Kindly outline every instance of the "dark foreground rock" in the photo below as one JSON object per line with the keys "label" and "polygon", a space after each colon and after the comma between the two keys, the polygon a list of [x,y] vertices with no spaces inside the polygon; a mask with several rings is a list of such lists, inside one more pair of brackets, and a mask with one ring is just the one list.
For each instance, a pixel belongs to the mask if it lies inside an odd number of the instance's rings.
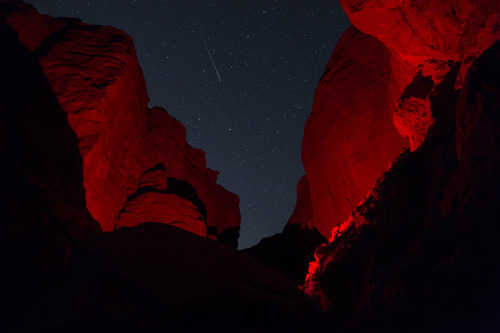
{"label": "dark foreground rock", "polygon": [[292,224],[288,223],[282,232],[263,239],[257,244],[242,251],[252,256],[261,262],[280,271],[293,281],[299,285],[303,284],[308,271],[309,263],[314,260],[314,254],[317,247],[323,244],[327,241],[316,229],[302,228],[297,224]]}
{"label": "dark foreground rock", "polygon": [[[48,288],[64,270],[75,246],[101,232],[99,224],[93,220],[86,207],[82,173],[82,160],[79,153],[77,137],[68,125],[65,113],[60,106],[40,66],[21,42],[19,35],[0,14],[0,297],[0,331],[4,331],[6,323],[23,311],[33,298]],[[17,13],[27,21],[15,21],[23,26],[28,22],[35,22],[21,10]],[[0,13],[12,7],[10,3],[0,2]]]}
{"label": "dark foreground rock", "polygon": [[243,251],[252,256],[261,262],[282,272],[299,285],[303,284],[308,271],[309,263],[314,260],[315,249],[322,244],[326,243],[327,239],[314,227],[311,201],[310,200],[310,191],[307,177],[303,176],[300,180],[297,187],[297,203],[293,212],[282,232],[263,239],[257,244]]}
{"label": "dark foreground rock", "polygon": [[101,235],[80,248],[73,257],[67,277],[63,285],[36,302],[22,325],[23,332],[147,332],[156,331],[175,332],[179,331],[198,332],[216,331],[221,332],[264,332],[317,331],[321,329],[323,322],[322,312],[295,285],[280,273],[266,267],[250,257],[224,244],[203,238],[178,228],[158,223],[147,223],[131,228],[126,227]]}

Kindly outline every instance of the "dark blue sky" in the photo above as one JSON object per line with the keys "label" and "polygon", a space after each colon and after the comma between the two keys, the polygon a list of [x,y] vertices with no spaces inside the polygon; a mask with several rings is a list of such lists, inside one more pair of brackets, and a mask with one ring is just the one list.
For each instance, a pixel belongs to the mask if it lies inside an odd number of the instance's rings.
{"label": "dark blue sky", "polygon": [[298,1],[266,0],[242,1],[232,0],[206,1],[140,0],[90,1],[68,0],[26,0],[41,12],[54,16],[77,17],[88,23],[114,26],[125,31],[133,37],[145,77],[151,106],[161,106],[186,126],[188,142],[193,146],[205,150],[209,168],[221,171],[217,182],[239,196],[242,221],[239,243],[241,249],[253,245],[261,239],[282,230],[295,205],[297,181],[304,173],[300,157],[300,147],[305,120],[311,111],[314,90],[331,53],[341,34],[349,25],[347,17],[336,0]]}

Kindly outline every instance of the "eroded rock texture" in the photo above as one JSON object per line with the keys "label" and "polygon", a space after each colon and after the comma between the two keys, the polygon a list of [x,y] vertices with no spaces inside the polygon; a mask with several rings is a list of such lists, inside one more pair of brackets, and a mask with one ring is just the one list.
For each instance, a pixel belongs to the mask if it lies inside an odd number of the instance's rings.
{"label": "eroded rock texture", "polygon": [[[186,141],[185,128],[162,108],[147,109],[148,99],[144,80],[131,38],[122,31],[111,27],[95,26],[82,23],[75,19],[55,19],[38,14],[32,7],[18,1],[7,1],[5,5],[9,10],[4,15],[17,31],[20,39],[36,57],[51,88],[77,137],[79,151],[83,160],[83,178],[87,208],[106,232],[122,226],[131,226],[148,221],[172,224],[206,237],[220,238],[236,247],[240,220],[238,197],[216,184],[217,172],[206,168],[206,160],[203,151],[191,147]],[[170,178],[186,183],[184,187],[166,186],[165,181]],[[151,174],[147,173],[158,165],[162,166]],[[188,188],[193,188],[189,196],[183,192]]]}
{"label": "eroded rock texture", "polygon": [[500,41],[474,62],[460,92],[455,91],[454,87],[460,68],[455,66],[430,97],[431,110],[436,120],[421,147],[413,153],[405,152],[381,180],[368,198],[345,223],[334,229],[329,244],[317,250],[317,261],[311,264],[309,277],[302,288],[331,312],[331,325],[339,331],[359,332],[388,331],[491,332],[500,328],[498,313],[500,307],[500,233],[497,204],[500,194],[500,78]]}
{"label": "eroded rock texture", "polygon": [[444,64],[440,66],[434,66],[440,62],[461,62],[460,73],[457,78],[456,86],[460,87],[469,66],[482,52],[500,38],[500,31],[498,27],[499,2],[494,0],[463,1],[459,0],[441,0],[433,1],[411,0],[394,0],[388,1],[366,0],[341,0],[340,2],[349,17],[352,24],[362,31],[375,37],[389,48],[396,62],[407,69],[395,78],[399,83],[400,89],[412,81],[416,69],[424,67],[440,73]]}
{"label": "eroded rock texture", "polygon": [[148,109],[146,89],[131,38],[117,29],[84,24],[75,19],[56,19],[40,14],[31,6],[17,0],[1,0],[0,6],[0,257],[2,264],[0,279],[0,331],[10,331],[12,324],[20,320],[32,301],[60,283],[76,248],[103,232],[123,226],[131,226],[150,221],[171,224],[205,237],[219,238],[233,246],[237,246],[239,219],[238,197],[216,184],[217,172],[207,169],[204,153],[186,144],[184,127],[160,108]]}
{"label": "eroded rock texture", "polygon": [[429,128],[436,121],[431,109],[430,98],[451,69],[459,65],[459,72],[454,83],[456,90],[462,86],[466,72],[476,57],[500,38],[500,31],[498,27],[500,6],[498,1],[483,0],[479,1],[374,1],[358,1],[342,0],[342,4],[353,26],[346,31],[337,45],[316,90],[312,114],[307,120],[302,145],[302,158],[310,186],[314,225],[325,237],[329,237],[331,228],[343,222],[371,189],[375,182],[404,149],[417,150],[425,139]]}
{"label": "eroded rock texture", "polygon": [[[460,63],[460,72],[455,83],[456,89],[461,87],[466,73],[472,62],[487,48],[500,38],[500,30],[498,26],[500,6],[496,0],[462,1],[458,0],[448,1],[443,0],[435,1],[409,0],[378,1],[374,0],[361,1],[342,0],[341,4],[347,13],[352,24],[362,31],[376,38],[390,50],[392,67],[397,73],[391,79],[390,94],[397,99],[420,72],[425,76],[431,77],[436,85],[450,69],[450,63]],[[426,117],[412,116],[415,104],[405,102],[402,96],[403,102],[398,109],[410,106],[408,112],[399,113],[399,118],[407,114],[407,121],[395,121],[396,126],[402,135],[408,136],[413,142],[412,151],[421,144],[419,139],[430,123]],[[407,124],[412,122],[416,125],[408,127]]]}

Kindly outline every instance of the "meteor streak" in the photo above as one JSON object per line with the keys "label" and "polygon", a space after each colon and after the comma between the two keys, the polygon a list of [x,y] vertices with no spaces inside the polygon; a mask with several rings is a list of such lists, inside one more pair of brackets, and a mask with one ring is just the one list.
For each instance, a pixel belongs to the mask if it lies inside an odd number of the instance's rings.
{"label": "meteor streak", "polygon": [[205,40],[203,38],[203,41],[205,45],[207,51],[213,65],[215,71],[217,75],[220,82],[222,82],[221,79],[221,78],[215,64],[211,54]]}

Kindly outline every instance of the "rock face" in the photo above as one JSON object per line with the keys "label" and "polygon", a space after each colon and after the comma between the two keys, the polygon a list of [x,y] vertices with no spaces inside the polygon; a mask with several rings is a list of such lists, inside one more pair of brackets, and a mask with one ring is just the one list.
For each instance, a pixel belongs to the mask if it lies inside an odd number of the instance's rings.
{"label": "rock face", "polygon": [[[18,1],[6,1],[4,15],[18,32],[19,37],[37,59],[49,84],[77,137],[79,151],[83,161],[83,179],[87,209],[106,232],[122,226],[130,226],[149,221],[173,224],[204,237],[220,238],[236,247],[240,220],[238,197],[216,184],[217,172],[206,168],[206,160],[203,151],[191,147],[186,141],[185,128],[162,108],[147,109],[148,99],[144,80],[131,38],[122,31],[110,27],[94,26],[82,23],[74,19],[53,19],[39,14],[30,6]],[[184,183],[181,187],[166,184],[167,179]],[[185,196],[186,188],[190,194]]]}
{"label": "rock face", "polygon": [[500,41],[474,62],[460,92],[453,90],[460,67],[455,67],[430,98],[432,112],[436,119],[421,147],[413,153],[406,152],[384,176],[372,193],[348,220],[333,232],[329,245],[317,250],[317,261],[313,263],[304,290],[330,310],[334,327],[340,331],[366,332],[371,327],[377,327],[382,331],[413,331],[488,332],[498,330],[500,323],[497,313],[500,308],[500,251],[497,201],[500,196],[500,152],[498,145],[500,141]]}
{"label": "rock face", "polygon": [[318,308],[290,281],[281,274],[264,266],[248,256],[224,244],[199,237],[178,228],[158,223],[145,223],[133,228],[124,228],[104,234],[81,248],[72,261],[71,272],[63,285],[36,303],[22,324],[21,330],[28,332],[107,332],[111,331],[128,332],[234,332],[245,331],[260,332],[319,331],[323,328],[324,318]]}
{"label": "rock face", "polygon": [[392,74],[390,53],[384,45],[374,38],[352,27],[344,33],[337,45],[315,92],[312,115],[307,119],[302,144],[302,159],[309,183],[313,215],[313,224],[325,237],[329,237],[332,227],[343,222],[371,189],[379,176],[388,168],[390,163],[408,146],[408,141],[399,135],[393,124],[391,106],[396,102],[388,98],[389,80]]}
{"label": "rock face", "polygon": [[[339,224],[334,215],[347,212],[332,207],[331,216],[315,212],[325,196],[314,192],[321,187],[321,180],[342,178],[346,171],[327,172],[349,157],[350,150],[328,159],[337,146],[346,146],[340,137],[324,148],[314,144],[322,141],[319,134],[330,130],[342,133],[346,125],[327,124],[314,118],[327,117],[314,109],[307,124],[303,145],[303,158],[311,188],[311,199],[315,225],[328,224],[333,227],[328,245],[318,248],[303,289],[329,312],[330,328],[337,331],[361,332],[411,331],[487,332],[498,330],[500,323],[496,314],[500,308],[500,250],[496,203],[500,195],[500,158],[498,147],[500,140],[500,44],[499,39],[500,3],[488,1],[467,2],[443,1],[347,1],[340,1],[356,28],[376,38],[388,53],[373,62],[381,61],[380,69],[389,64],[389,78],[381,83],[389,101],[386,106],[399,133],[410,140],[410,150],[406,150],[379,180],[364,202]],[[343,35],[344,45],[339,43],[325,73],[333,65],[341,66],[345,54],[354,53],[367,42],[351,38],[351,45],[344,42],[356,30],[352,28]],[[322,79],[316,93],[315,105],[328,98],[340,100],[333,92],[320,96]],[[332,112],[328,114],[333,120],[345,117],[342,112]],[[362,101],[364,92],[371,99],[369,89],[357,95]],[[341,110],[353,114],[347,106]],[[345,182],[344,187],[348,190],[352,185]],[[321,214],[328,219],[318,221]],[[343,83],[336,81],[340,91]],[[351,90],[345,90],[346,95],[352,95]]]}
{"label": "rock face", "polygon": [[[500,135],[498,119],[500,43],[484,51],[500,39],[500,4],[496,1],[355,1],[343,0],[342,4],[354,26],[346,31],[337,45],[316,90],[312,113],[306,122],[302,154],[310,192],[299,200],[291,219],[315,227],[330,241],[317,249],[303,289],[329,312],[329,328],[340,332],[405,331],[493,331],[500,327],[496,314],[500,308],[500,247],[496,239],[500,237],[495,210],[500,184],[498,145]],[[304,178],[297,187],[304,193]]]}
{"label": "rock face", "polygon": [[375,182],[405,148],[415,151],[423,142],[431,125],[436,121],[431,111],[430,98],[446,75],[459,63],[459,73],[454,84],[457,90],[463,85],[465,74],[475,58],[500,38],[498,1],[485,0],[477,1],[384,1],[366,0],[362,1],[342,0],[341,3],[354,27],[348,28],[337,45],[316,90],[312,113],[306,123],[302,147],[302,159],[310,183],[313,224],[325,237],[329,237],[331,228],[343,223],[352,211],[374,186]]}
{"label": "rock face", "polygon": [[217,172],[207,169],[204,153],[186,144],[184,127],[160,108],[148,109],[146,89],[131,38],[115,28],[86,25],[75,19],[56,19],[40,14],[31,6],[17,0],[1,0],[0,5],[0,176],[0,254],[1,262],[0,332],[10,331],[12,322],[18,321],[34,299],[59,285],[76,249],[102,232],[150,221],[171,224],[205,237],[218,238],[236,247],[240,220],[237,196],[216,185]]}
{"label": "rock face", "polygon": [[473,60],[500,38],[500,30],[498,29],[499,7],[498,1],[491,0],[469,1],[431,1],[413,0],[407,1],[397,0],[381,2],[374,0],[359,1],[341,0],[341,4],[347,13],[352,24],[365,33],[375,37],[388,48],[391,54],[391,65],[396,75],[392,76],[389,91],[391,98],[400,99],[394,115],[394,123],[400,134],[409,137],[413,151],[420,145],[430,124],[430,116],[426,110],[428,103],[425,96],[420,96],[417,100],[408,94],[403,94],[406,88],[419,74],[429,78],[437,85],[451,68],[449,64],[460,63],[460,72],[455,83],[456,88],[461,88],[466,73]]}
{"label": "rock face", "polygon": [[467,71],[473,60],[500,38],[500,32],[498,28],[498,16],[499,6],[498,1],[492,0],[467,1],[453,0],[442,0],[434,1],[412,0],[408,1],[396,0],[387,1],[365,0],[341,0],[340,2],[349,17],[351,23],[360,30],[376,38],[387,46],[398,65],[405,69],[395,79],[400,90],[410,83],[418,70],[429,70],[436,73],[442,72],[448,61],[461,62],[460,73],[457,78],[456,87],[460,87]]}

